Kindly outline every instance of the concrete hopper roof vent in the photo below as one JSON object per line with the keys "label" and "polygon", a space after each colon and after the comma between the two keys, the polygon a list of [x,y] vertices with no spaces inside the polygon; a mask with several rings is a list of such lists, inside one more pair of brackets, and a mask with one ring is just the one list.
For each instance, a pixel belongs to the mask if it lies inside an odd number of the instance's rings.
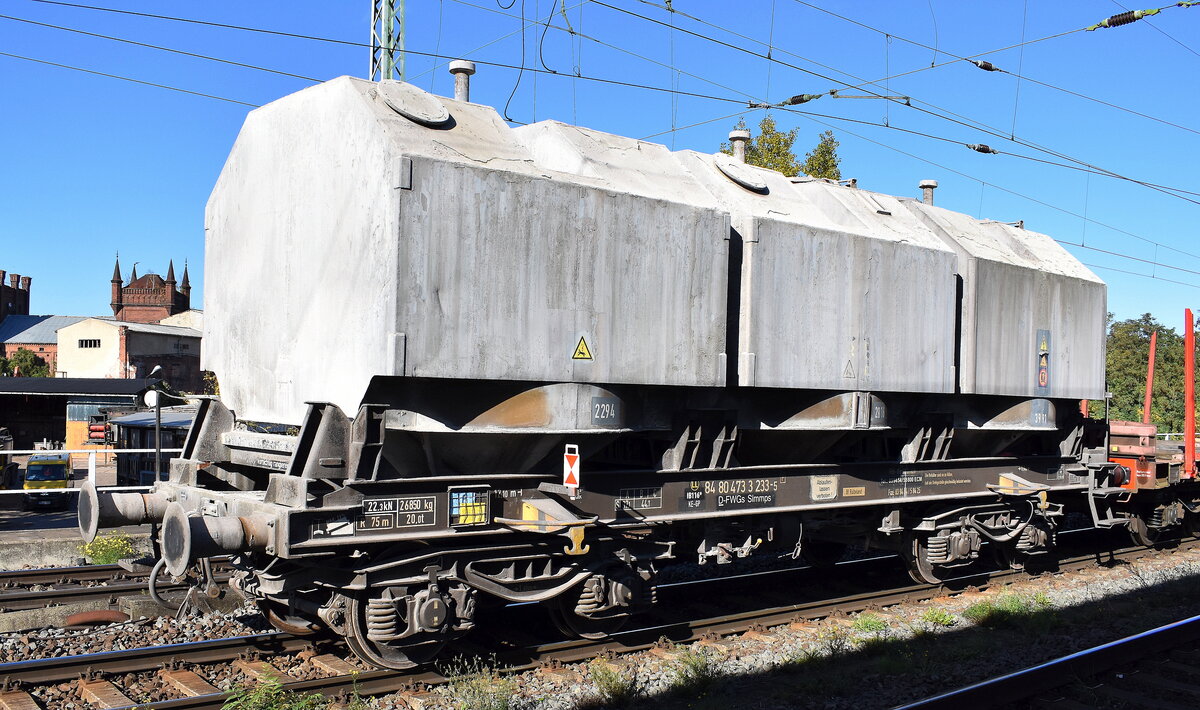
{"label": "concrete hopper roof vent", "polygon": [[451,117],[447,108],[437,97],[407,83],[393,80],[383,80],[378,83],[378,92],[386,104],[397,113],[414,122],[427,127],[440,128],[448,128]]}
{"label": "concrete hopper roof vent", "polygon": [[714,157],[714,163],[718,170],[728,178],[737,184],[749,190],[759,193],[768,193],[768,185],[752,168],[723,153],[716,153]]}

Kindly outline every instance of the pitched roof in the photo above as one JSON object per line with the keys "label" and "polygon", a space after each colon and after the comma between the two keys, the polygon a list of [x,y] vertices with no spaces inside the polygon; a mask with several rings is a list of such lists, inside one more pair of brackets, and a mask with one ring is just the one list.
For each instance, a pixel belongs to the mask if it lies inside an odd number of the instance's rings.
{"label": "pitched roof", "polygon": [[60,328],[65,327],[87,319],[88,317],[68,316],[20,315],[9,315],[0,324],[0,343],[16,344],[57,343],[56,331]]}
{"label": "pitched roof", "polygon": [[[166,428],[189,428],[197,412],[194,407],[183,411],[177,410],[163,409],[161,413],[161,427]],[[155,413],[151,411],[143,411],[112,418],[109,422],[129,427],[153,427],[155,423]]]}
{"label": "pitched roof", "polygon": [[136,332],[185,337],[202,338],[202,332],[196,329],[180,326],[123,321],[118,321],[111,317],[105,317],[101,316],[94,319],[116,326],[123,326],[132,332]]}
{"label": "pitched roof", "polygon": [[150,386],[152,380],[144,379],[74,378],[24,377],[0,377],[0,395],[13,394],[56,395],[136,395]]}

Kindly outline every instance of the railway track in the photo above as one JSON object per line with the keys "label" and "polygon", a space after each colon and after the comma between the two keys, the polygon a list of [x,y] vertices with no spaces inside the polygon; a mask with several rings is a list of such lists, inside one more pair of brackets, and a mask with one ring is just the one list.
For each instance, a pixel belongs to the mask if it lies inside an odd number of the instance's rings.
{"label": "railway track", "polygon": [[1200,695],[1200,615],[1183,620],[946,693],[901,706],[895,710],[955,710],[965,707],[1060,708],[1064,710],[1079,710],[1096,707],[1153,707],[1169,710],[1197,707]]}
{"label": "railway track", "polygon": [[[138,708],[219,708],[229,697],[204,675],[206,667],[235,667],[248,679],[274,677],[288,690],[334,697],[351,694],[377,695],[444,683],[448,680],[436,671],[361,671],[342,647],[284,633],[270,633],[227,639],[0,664],[0,682],[7,691],[0,693],[0,710],[31,710],[54,706],[36,701],[33,687],[75,682],[79,694],[97,707],[123,707],[135,704],[114,680],[118,676],[156,677],[166,693],[184,697],[137,703]],[[712,602],[696,602],[698,598],[719,599],[713,588],[722,588],[720,594],[736,594],[739,585],[753,587],[761,600],[764,589],[789,587],[788,577],[814,571],[801,569],[666,585],[660,590],[660,613],[640,620],[640,625],[603,640],[538,641],[532,636],[484,647],[464,643],[450,648],[449,654],[494,656],[498,665],[511,672],[651,649],[663,642],[686,643],[793,623],[809,621],[988,588],[1024,574],[1018,571],[998,571],[948,580],[940,585],[907,584],[817,600],[784,603],[732,612],[705,614]],[[857,579],[878,573],[872,569],[895,561],[875,558],[838,566]],[[1081,570],[1098,563],[1100,554],[1093,552],[1059,561],[1061,571]],[[1154,549],[1130,548],[1102,554],[1105,560],[1131,560],[1155,554]],[[308,667],[310,678],[299,679],[288,674],[288,665]],[[508,630],[536,625],[510,622]],[[710,586],[709,593],[697,594],[698,586]],[[526,613],[541,611],[527,605]]]}
{"label": "railway track", "polygon": [[[96,565],[92,566],[0,571],[0,612],[20,611],[81,602],[92,602],[108,605],[116,605],[118,597],[145,594],[149,573],[126,570],[118,565]],[[180,591],[186,586],[163,581],[158,587],[164,592]],[[218,573],[215,578],[219,584],[228,580],[228,574]]]}

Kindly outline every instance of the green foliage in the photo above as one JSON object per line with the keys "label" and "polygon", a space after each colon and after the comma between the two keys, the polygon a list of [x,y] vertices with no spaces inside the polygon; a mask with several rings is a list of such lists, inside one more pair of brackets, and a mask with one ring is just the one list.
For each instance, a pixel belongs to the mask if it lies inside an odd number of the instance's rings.
{"label": "green foliage", "polygon": [[269,681],[247,686],[243,686],[232,692],[222,707],[222,710],[323,710],[328,707],[326,699],[317,694],[301,694],[285,690],[277,681]]}
{"label": "green foliage", "polygon": [[[1111,403],[1110,418],[1114,420],[1141,421],[1151,332],[1157,332],[1154,384],[1152,390],[1151,421],[1156,424],[1160,433],[1182,432],[1185,415],[1183,397],[1184,382],[1183,369],[1184,356],[1183,337],[1172,328],[1164,326],[1148,313],[1138,318],[1114,322],[1110,313],[1106,365],[1107,389],[1114,394]],[[1091,415],[1099,418],[1104,416],[1104,402],[1094,401],[1089,404]]]}
{"label": "green foliage", "polygon": [[840,160],[836,151],[839,144],[831,130],[820,133],[818,145],[806,157],[801,169],[804,173],[814,177],[838,180],[842,178],[839,166]]}
{"label": "green foliage", "polygon": [[954,616],[949,612],[939,607],[930,607],[921,615],[921,621],[934,626],[947,627],[954,626],[957,622]]}
{"label": "green foliage", "polygon": [[515,681],[479,659],[466,659],[458,658],[438,670],[447,678],[447,683],[439,688],[439,692],[446,697],[457,710],[509,710],[516,688]]}
{"label": "green foliage", "polygon": [[[798,130],[794,128],[785,132],[778,130],[774,119],[769,113],[760,122],[758,136],[752,137],[747,146],[746,163],[778,171],[789,177],[797,175],[801,169],[793,149]],[[722,143],[720,151],[727,154],[732,154],[732,148],[726,143]],[[746,129],[745,121],[740,120],[735,129]]]}
{"label": "green foliage", "polygon": [[220,397],[220,387],[218,379],[214,372],[206,370],[202,372],[202,394]]}
{"label": "green foliage", "polygon": [[83,544],[78,547],[79,553],[96,564],[101,565],[113,564],[122,559],[133,557],[136,553],[130,536],[118,533],[97,536],[92,542]]}
{"label": "green foliage", "polygon": [[1031,595],[1005,594],[998,597],[973,604],[963,611],[963,617],[978,625],[993,628],[1019,628],[1028,623],[1034,614],[1049,607],[1051,602],[1046,594],[1041,592]]}
{"label": "green foliage", "polygon": [[719,677],[719,671],[716,660],[711,652],[705,649],[695,650],[688,649],[683,651],[678,657],[671,689],[677,693],[699,695],[707,691]]}
{"label": "green foliage", "polygon": [[855,649],[855,639],[847,628],[835,624],[821,630],[817,635],[820,652],[829,657],[838,657],[849,653]]}
{"label": "green foliage", "polygon": [[49,366],[45,360],[26,348],[21,348],[9,358],[0,358],[0,375],[7,376],[12,376],[19,370],[21,376],[30,377],[49,377],[51,374]]}
{"label": "green foliage", "polygon": [[[820,178],[840,179],[839,158],[836,151],[839,144],[831,131],[821,132],[818,144],[806,157],[803,163],[799,162],[794,151],[794,145],[799,130],[795,128],[787,131],[779,131],[773,117],[768,113],[759,124],[759,133],[747,143],[746,163],[775,170],[789,177],[802,173]],[[732,147],[727,143],[721,143],[720,152],[732,154]],[[747,129],[743,118],[734,128]]]}
{"label": "green foliage", "polygon": [[631,671],[626,675],[613,668],[610,664],[600,661],[595,661],[588,666],[588,673],[597,690],[604,707],[623,707],[641,695],[641,689],[638,685],[636,675]]}
{"label": "green foliage", "polygon": [[888,626],[887,622],[875,614],[868,612],[864,612],[855,617],[851,625],[854,630],[863,633],[877,633],[886,630]]}

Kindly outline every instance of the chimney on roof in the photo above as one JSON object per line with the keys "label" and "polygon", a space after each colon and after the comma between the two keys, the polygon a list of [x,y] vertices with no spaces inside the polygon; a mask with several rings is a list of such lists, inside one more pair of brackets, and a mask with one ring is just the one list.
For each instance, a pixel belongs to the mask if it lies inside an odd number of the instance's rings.
{"label": "chimney on roof", "polygon": [[458,101],[469,102],[469,98],[470,76],[477,72],[475,63],[467,60],[454,60],[449,65],[449,72],[455,77],[454,98]]}
{"label": "chimney on roof", "polygon": [[751,137],[749,129],[735,129],[729,132],[729,137],[732,147],[734,159],[741,163],[746,163],[746,155],[747,145]]}
{"label": "chimney on roof", "polygon": [[6,275],[6,270],[0,270],[0,286],[3,286],[4,279]]}
{"label": "chimney on roof", "polygon": [[14,273],[9,276],[10,280],[11,287],[15,289],[19,289],[20,275]]}
{"label": "chimney on roof", "polygon": [[28,292],[30,289],[31,277],[27,276],[23,276],[20,280],[20,286],[21,290]]}
{"label": "chimney on roof", "polygon": [[929,205],[933,205],[934,201],[933,197],[934,191],[938,186],[938,182],[930,179],[920,181],[919,187],[923,192],[923,202]]}

